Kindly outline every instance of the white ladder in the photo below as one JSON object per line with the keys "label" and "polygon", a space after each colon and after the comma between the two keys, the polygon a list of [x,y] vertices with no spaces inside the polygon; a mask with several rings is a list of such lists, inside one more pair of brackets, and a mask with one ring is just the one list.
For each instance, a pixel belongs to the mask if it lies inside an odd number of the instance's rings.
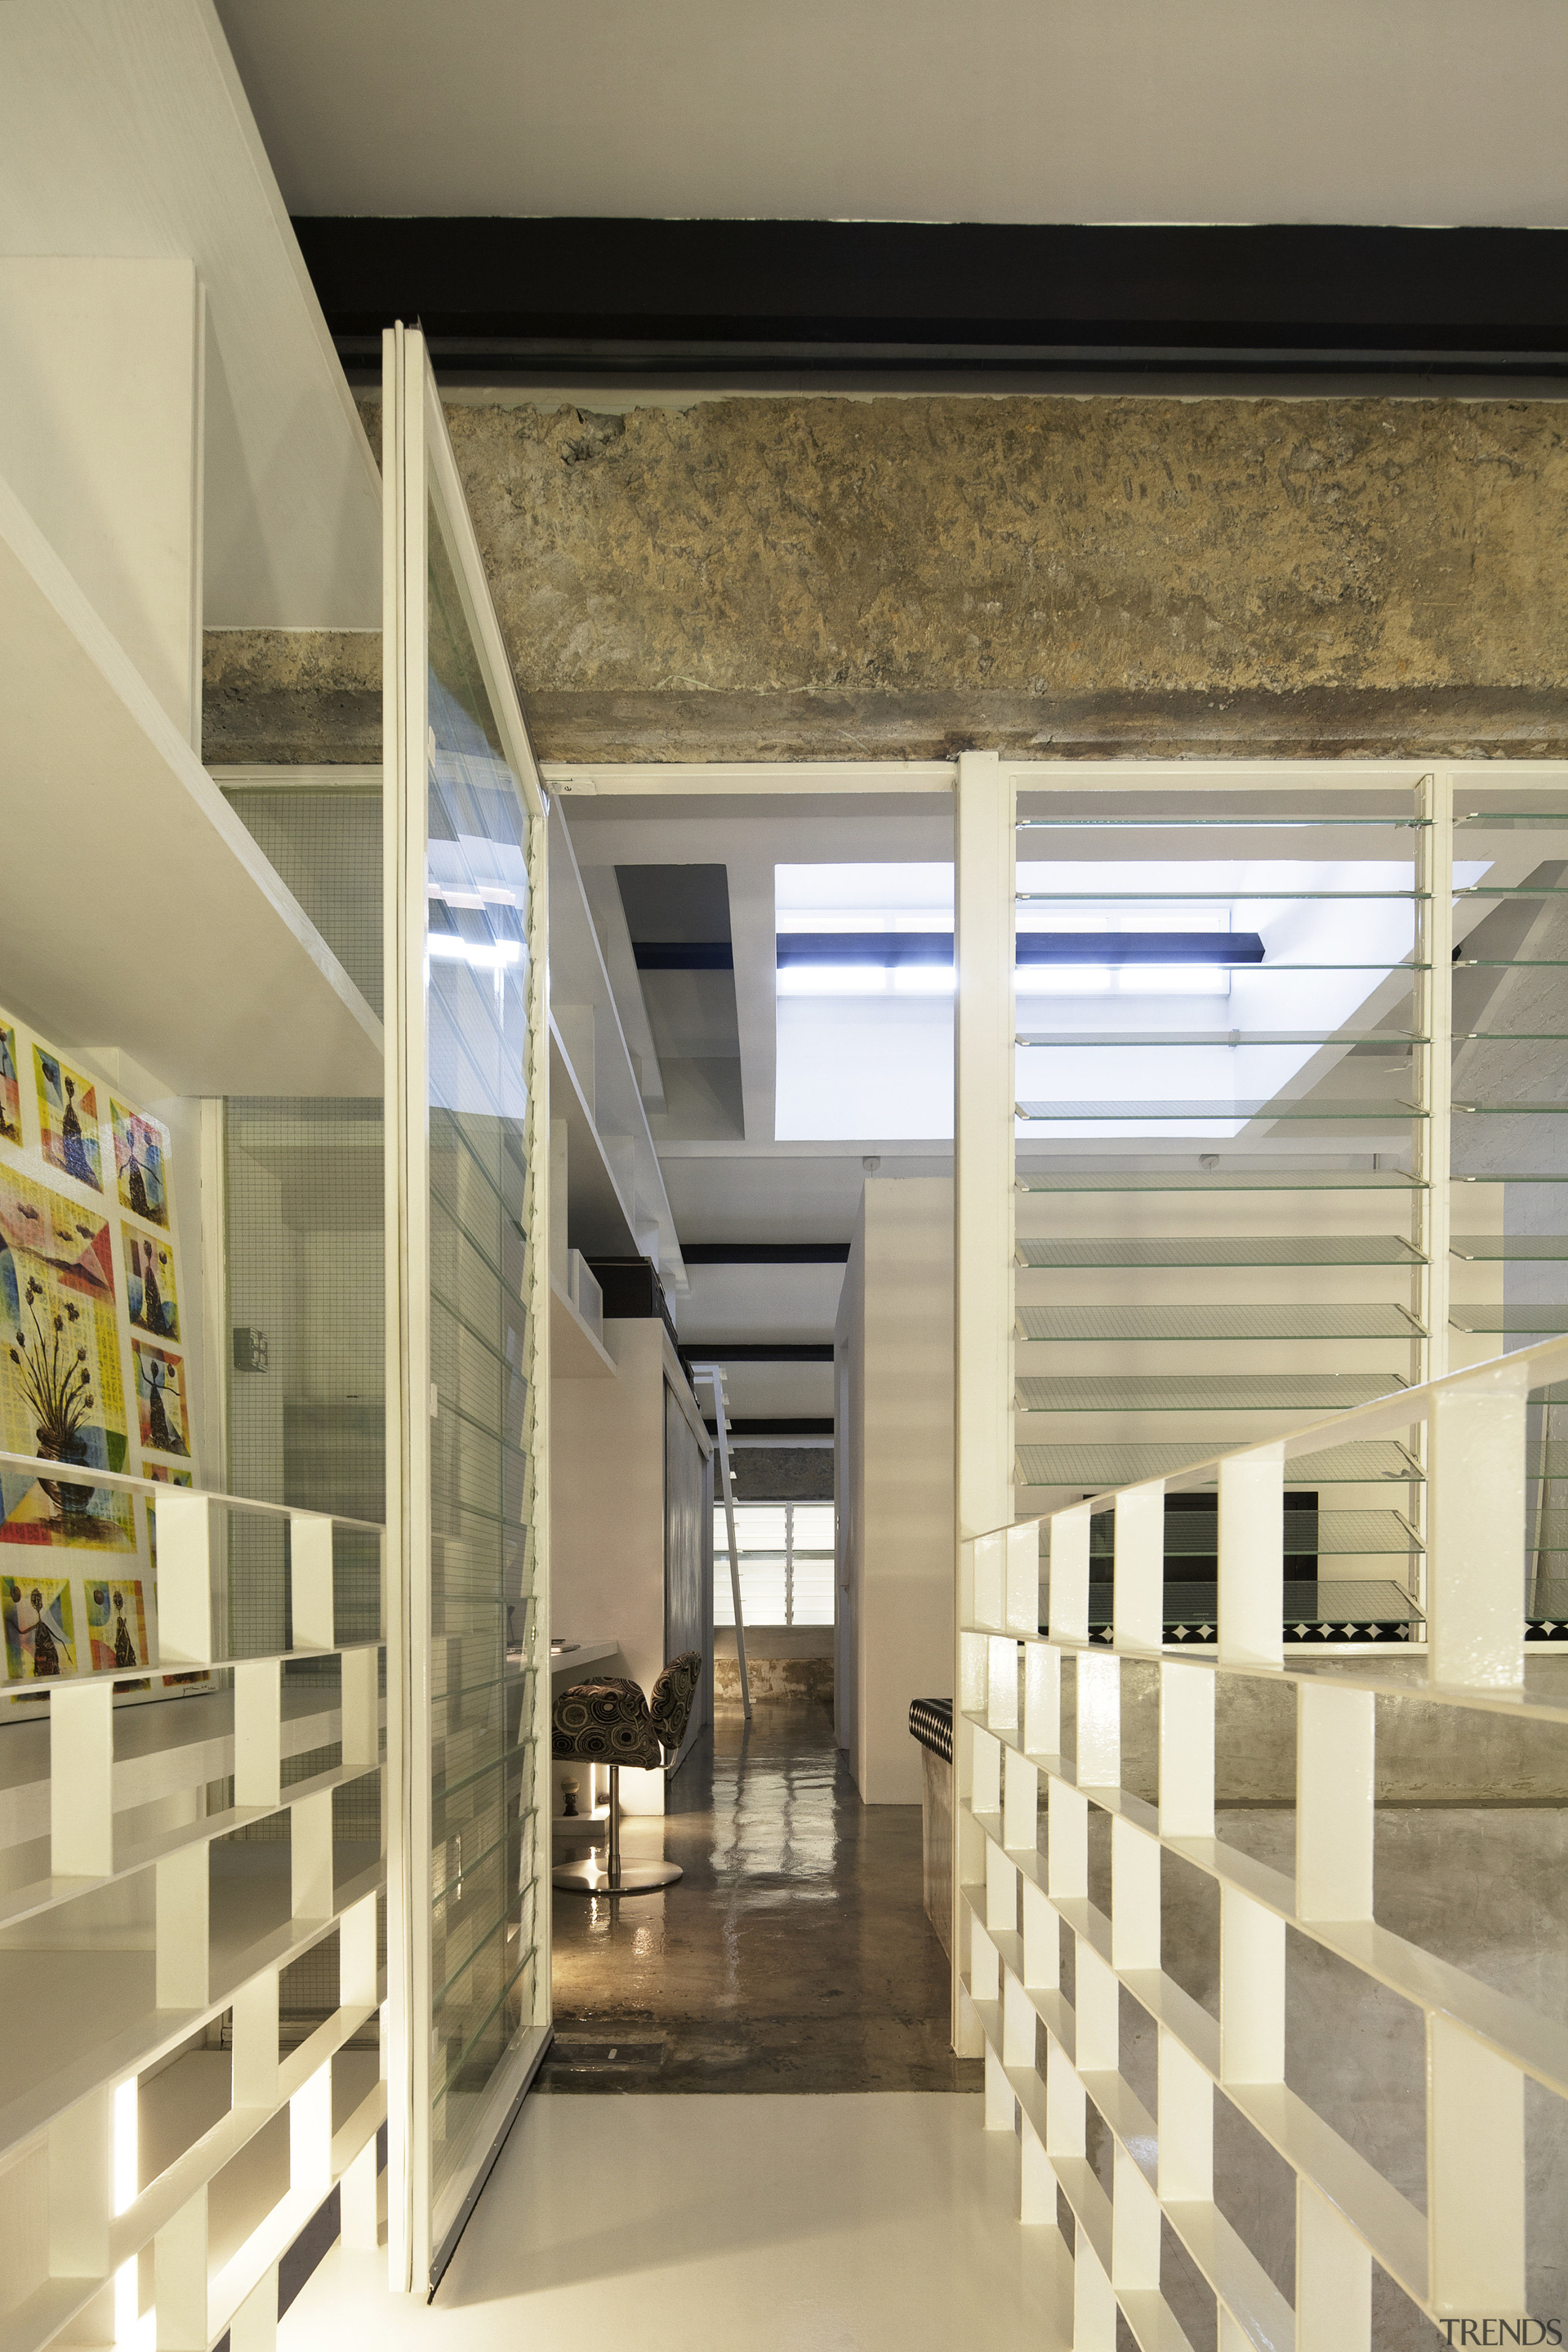
{"label": "white ladder", "polygon": [[752,1715],[745,1643],[739,1567],[739,1559],[729,1455],[727,1411],[722,1384],[724,1375],[719,1365],[692,1364],[693,1380],[707,1380],[711,1385],[714,1402],[717,1446],[726,1524],[739,1675],[744,1717],[750,1722]]}

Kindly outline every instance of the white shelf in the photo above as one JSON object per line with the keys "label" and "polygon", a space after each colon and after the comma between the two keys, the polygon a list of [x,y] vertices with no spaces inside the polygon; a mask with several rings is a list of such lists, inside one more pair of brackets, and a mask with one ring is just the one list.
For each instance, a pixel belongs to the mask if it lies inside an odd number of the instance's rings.
{"label": "white shelf", "polygon": [[0,764],[26,785],[8,795],[5,852],[6,918],[0,941],[0,1003],[79,1046],[119,1045],[183,1094],[380,1096],[384,1087],[382,1024],[262,854],[7,484],[0,481],[0,635],[5,645],[5,694],[0,703]]}
{"label": "white shelf", "polygon": [[551,1276],[551,1373],[552,1379],[614,1379],[616,1375],[616,1364],[568,1297],[556,1277]]}
{"label": "white shelf", "polygon": [[550,944],[552,1120],[565,1118],[568,1129],[568,1195],[572,1222],[571,1243],[587,1255],[644,1255],[655,1259],[667,1289],[685,1290],[685,1268],[658,1156],[598,936],[563,815],[552,805],[548,834]]}

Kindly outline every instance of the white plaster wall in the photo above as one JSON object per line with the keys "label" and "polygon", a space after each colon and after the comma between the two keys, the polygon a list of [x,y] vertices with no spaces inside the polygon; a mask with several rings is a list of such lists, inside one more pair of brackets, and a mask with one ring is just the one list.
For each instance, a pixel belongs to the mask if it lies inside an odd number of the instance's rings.
{"label": "white plaster wall", "polygon": [[201,511],[202,433],[201,390],[202,297],[190,260],[12,257],[0,264],[0,469],[186,740],[200,748]]}
{"label": "white plaster wall", "polygon": [[[617,1363],[616,1379],[552,1380],[551,1393],[551,1613],[552,1635],[568,1640],[617,1639],[622,1659],[614,1670],[637,1681],[647,1694],[664,1664],[664,1400],[666,1337],[658,1320],[606,1319],[604,1343]],[[627,1770],[621,1778],[622,1808],[627,1813],[662,1814],[666,1782],[659,1772]]]}
{"label": "white plaster wall", "polygon": [[952,1185],[944,1179],[868,1180],[847,1275],[839,1335],[848,1357],[849,1424],[841,1458],[840,1513],[847,1523],[850,1589],[843,1670],[853,1677],[852,1723],[841,1722],[854,1779],[866,1803],[919,1803],[921,1790],[920,1751],[907,1731],[908,1706],[912,1697],[949,1695],[952,1691],[953,1578]]}

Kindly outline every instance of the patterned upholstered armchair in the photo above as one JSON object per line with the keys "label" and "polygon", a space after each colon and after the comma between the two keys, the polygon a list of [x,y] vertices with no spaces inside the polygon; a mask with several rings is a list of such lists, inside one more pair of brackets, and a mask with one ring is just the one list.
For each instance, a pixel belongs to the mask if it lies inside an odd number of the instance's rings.
{"label": "patterned upholstered armchair", "polygon": [[554,1698],[552,1712],[552,1757],[609,1765],[609,1867],[601,1869],[596,1858],[560,1864],[552,1871],[552,1884],[568,1891],[616,1894],[643,1893],[667,1885],[682,1877],[681,1867],[668,1863],[622,1864],[620,1838],[619,1773],[623,1766],[660,1770],[677,1755],[687,1728],[702,1663],[702,1654],[689,1651],[664,1666],[647,1699],[636,1681],[609,1677],[571,1686]]}

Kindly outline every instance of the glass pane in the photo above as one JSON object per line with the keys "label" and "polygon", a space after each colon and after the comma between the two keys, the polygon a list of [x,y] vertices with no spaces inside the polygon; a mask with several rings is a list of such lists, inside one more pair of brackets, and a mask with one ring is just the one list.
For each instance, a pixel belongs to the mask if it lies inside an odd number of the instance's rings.
{"label": "glass pane", "polygon": [[[1225,793],[1153,786],[1026,793],[1019,814],[1016,1026],[1015,1507],[1022,1515],[1136,1478],[1167,1476],[1228,1447],[1420,1381],[1431,1366],[1433,1151],[1434,929],[1438,929],[1431,796],[1426,787],[1366,790],[1241,783]],[[1329,1450],[1289,1474],[1310,1486],[1288,1531],[1295,1575],[1348,1579],[1374,1560],[1418,1594],[1423,1496],[1420,1460],[1392,1439]],[[1166,1581],[1201,1578],[1215,1540],[1211,1513],[1189,1508],[1168,1523]],[[1456,845],[1460,891],[1489,879],[1486,852]]]}
{"label": "glass pane", "polygon": [[536,1760],[532,1730],[535,1647],[531,1285],[530,923],[533,826],[520,780],[508,763],[437,507],[429,512],[426,964],[429,1147],[431,1467],[429,1675],[431,1694],[432,2187],[436,2196],[479,2151],[469,2144],[497,2074],[532,2012],[536,1965]]}
{"label": "glass pane", "polygon": [[825,1552],[831,1556],[835,1543],[835,1506],[830,1503],[794,1505],[794,1549],[798,1568],[802,1553]]}

